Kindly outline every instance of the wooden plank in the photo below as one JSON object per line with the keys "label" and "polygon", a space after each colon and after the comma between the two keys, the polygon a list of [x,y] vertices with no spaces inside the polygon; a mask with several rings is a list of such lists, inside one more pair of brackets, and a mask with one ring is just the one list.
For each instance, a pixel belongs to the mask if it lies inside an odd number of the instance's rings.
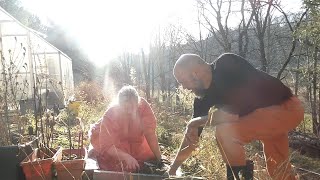
{"label": "wooden plank", "polygon": [[130,173],[122,172],[104,171],[98,170],[94,170],[93,176],[93,180],[125,180],[123,179],[132,180],[204,180],[204,178],[198,177],[168,177],[156,175],[146,174]]}
{"label": "wooden plank", "polygon": [[88,158],[86,159],[85,170],[83,174],[82,179],[83,180],[92,180],[93,178],[93,174],[94,170],[98,170],[99,168],[99,166],[97,160],[93,158]]}
{"label": "wooden plank", "polygon": [[87,158],[86,161],[85,169],[88,170],[98,170],[99,168],[99,166],[97,160],[92,158]]}
{"label": "wooden plank", "polygon": [[134,173],[120,172],[107,171],[95,170],[93,174],[93,180],[121,180],[125,179],[130,180],[162,180],[164,177],[157,175],[151,175]]}

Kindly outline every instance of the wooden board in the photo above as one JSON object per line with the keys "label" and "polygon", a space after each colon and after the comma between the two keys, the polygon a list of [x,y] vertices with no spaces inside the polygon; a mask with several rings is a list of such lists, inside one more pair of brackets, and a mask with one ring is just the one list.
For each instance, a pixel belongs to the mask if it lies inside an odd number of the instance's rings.
{"label": "wooden board", "polygon": [[87,158],[86,160],[85,171],[82,177],[82,180],[92,180],[93,178],[93,174],[94,170],[99,170],[99,166],[97,160],[93,158]]}
{"label": "wooden board", "polygon": [[93,180],[204,180],[204,178],[196,177],[166,177],[157,175],[145,174],[132,173],[118,172],[108,171],[94,170],[93,175]]}

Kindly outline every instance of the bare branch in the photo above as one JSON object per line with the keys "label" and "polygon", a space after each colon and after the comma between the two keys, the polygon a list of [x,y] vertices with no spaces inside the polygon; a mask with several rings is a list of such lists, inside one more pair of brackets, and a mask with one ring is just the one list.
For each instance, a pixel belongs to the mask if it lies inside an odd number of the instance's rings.
{"label": "bare branch", "polygon": [[[280,78],[283,72],[291,60],[291,59],[293,56],[294,50],[295,50],[298,39],[293,35],[293,39],[291,49],[285,62],[282,66],[277,75],[277,78],[281,79]],[[308,11],[308,9],[306,9],[306,10],[301,16],[296,26],[295,25],[295,30],[298,29],[302,21],[302,20]],[[289,23],[291,22],[287,21],[288,24],[291,24]],[[292,32],[294,31],[292,28]],[[286,19],[288,20],[287,17]]]}
{"label": "bare branch", "polygon": [[262,24],[263,28],[262,26],[262,34],[264,34],[267,26],[267,22],[269,17],[270,11],[272,6],[273,0],[270,0],[268,3],[267,15],[266,13],[264,20]]}
{"label": "bare branch", "polygon": [[226,35],[230,34],[229,33],[228,30],[228,24],[227,26],[228,22],[228,19],[231,12],[231,0],[229,0],[229,3],[227,15],[225,19],[225,25]]}
{"label": "bare branch", "polygon": [[209,0],[209,4],[211,8],[215,11],[216,14],[218,14],[218,12],[214,6],[213,5],[211,0]]}

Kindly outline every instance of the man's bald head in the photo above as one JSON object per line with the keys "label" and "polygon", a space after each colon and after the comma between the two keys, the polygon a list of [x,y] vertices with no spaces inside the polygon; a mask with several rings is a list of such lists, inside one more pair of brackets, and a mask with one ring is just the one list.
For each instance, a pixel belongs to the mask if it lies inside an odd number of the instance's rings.
{"label": "man's bald head", "polygon": [[206,64],[204,60],[198,55],[194,54],[184,54],[179,57],[179,58],[176,62],[174,68],[174,74],[176,74],[178,70],[179,71],[188,72],[190,73],[194,71],[197,68],[202,65]]}
{"label": "man's bald head", "polygon": [[179,57],[180,58],[176,61],[173,72],[174,76],[178,82],[180,84],[186,89],[190,90],[200,97],[204,95],[204,90],[210,85],[211,79],[211,69],[210,65],[205,62],[201,57],[195,54],[184,54]]}

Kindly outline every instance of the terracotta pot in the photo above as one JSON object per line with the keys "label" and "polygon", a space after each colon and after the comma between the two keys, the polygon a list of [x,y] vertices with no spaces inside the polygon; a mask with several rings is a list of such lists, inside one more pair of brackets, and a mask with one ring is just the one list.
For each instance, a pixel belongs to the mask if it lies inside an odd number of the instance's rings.
{"label": "terracotta pot", "polygon": [[81,180],[82,173],[84,172],[85,162],[86,157],[87,159],[87,152],[85,148],[81,149],[71,149],[71,154],[76,156],[80,159],[63,160],[63,157],[69,157],[70,153],[70,149],[66,149],[60,148],[57,152],[54,157],[54,166],[56,170],[57,174],[58,180]]}
{"label": "terracotta pot", "polygon": [[51,180],[53,175],[52,172],[53,156],[55,151],[54,149],[36,148],[33,152],[24,159],[20,164],[22,168],[25,175],[26,180]]}

